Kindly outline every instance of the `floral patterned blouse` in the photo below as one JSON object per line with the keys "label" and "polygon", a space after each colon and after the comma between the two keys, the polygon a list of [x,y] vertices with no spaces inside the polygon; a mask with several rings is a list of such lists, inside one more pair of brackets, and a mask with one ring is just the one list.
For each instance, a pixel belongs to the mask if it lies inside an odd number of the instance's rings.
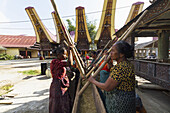
{"label": "floral patterned blouse", "polygon": [[117,64],[111,68],[111,72],[110,74],[111,78],[119,82],[119,84],[116,88],[116,89],[126,91],[134,91],[135,89],[135,81],[134,66],[128,61],[124,61],[120,62],[119,64]]}

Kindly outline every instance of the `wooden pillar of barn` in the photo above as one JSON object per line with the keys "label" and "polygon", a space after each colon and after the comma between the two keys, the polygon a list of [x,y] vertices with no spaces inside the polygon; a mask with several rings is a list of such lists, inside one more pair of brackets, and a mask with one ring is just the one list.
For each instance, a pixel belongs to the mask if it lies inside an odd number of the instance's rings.
{"label": "wooden pillar of barn", "polygon": [[162,30],[164,31],[159,31],[158,34],[158,38],[159,36],[158,41],[158,60],[161,61],[167,61],[169,57],[169,38],[170,34],[166,31]]}
{"label": "wooden pillar of barn", "polygon": [[25,58],[29,58],[26,56],[28,56],[27,52],[27,48],[25,48]]}
{"label": "wooden pillar of barn", "polygon": [[[131,46],[133,46],[133,51],[136,51],[134,50],[135,48],[135,34],[132,33],[131,38]],[[135,57],[135,53],[133,53],[133,60]]]}

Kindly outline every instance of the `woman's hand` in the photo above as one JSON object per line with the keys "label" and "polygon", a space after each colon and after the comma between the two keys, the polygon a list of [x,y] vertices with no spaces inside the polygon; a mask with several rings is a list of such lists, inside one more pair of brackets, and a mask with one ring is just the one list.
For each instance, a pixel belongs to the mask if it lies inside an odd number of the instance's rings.
{"label": "woman's hand", "polygon": [[72,43],[69,47],[72,49],[75,47],[74,43],[73,45]]}
{"label": "woman's hand", "polygon": [[89,82],[94,83],[95,79],[91,76],[88,78]]}

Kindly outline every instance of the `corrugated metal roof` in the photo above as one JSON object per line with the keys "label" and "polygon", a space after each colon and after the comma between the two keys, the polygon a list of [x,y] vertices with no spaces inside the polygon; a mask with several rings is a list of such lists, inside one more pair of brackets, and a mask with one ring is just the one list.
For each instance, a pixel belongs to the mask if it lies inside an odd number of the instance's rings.
{"label": "corrugated metal roof", "polygon": [[36,37],[35,36],[31,36],[17,35],[18,36],[14,35],[0,35],[0,45],[4,47],[28,47],[33,46],[36,41]]}

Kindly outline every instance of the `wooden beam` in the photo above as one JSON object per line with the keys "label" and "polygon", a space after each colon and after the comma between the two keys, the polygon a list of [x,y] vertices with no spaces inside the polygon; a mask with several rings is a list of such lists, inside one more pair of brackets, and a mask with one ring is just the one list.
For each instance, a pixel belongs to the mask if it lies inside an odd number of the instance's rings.
{"label": "wooden beam", "polygon": [[92,85],[93,91],[93,95],[95,103],[97,113],[106,113],[106,110],[101,98],[101,97],[95,85],[93,83]]}
{"label": "wooden beam", "polygon": [[136,32],[137,31],[140,30],[145,31],[149,31],[162,30],[170,30],[170,25],[166,25],[162,26],[150,27],[146,26],[148,27],[141,27],[137,28]]}
{"label": "wooden beam", "polygon": [[79,93],[81,82],[81,78],[79,78],[79,81],[77,87],[76,94],[73,106],[72,111],[72,113],[77,113],[79,101],[79,95],[80,97]]}

